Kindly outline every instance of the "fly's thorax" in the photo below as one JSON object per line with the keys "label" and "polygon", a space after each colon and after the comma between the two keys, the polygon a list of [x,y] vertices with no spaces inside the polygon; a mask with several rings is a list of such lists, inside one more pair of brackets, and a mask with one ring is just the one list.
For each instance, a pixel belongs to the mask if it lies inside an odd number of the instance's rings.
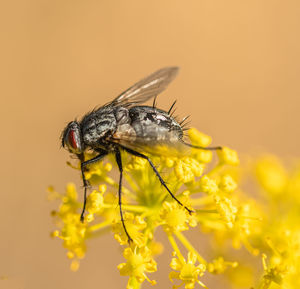
{"label": "fly's thorax", "polygon": [[82,134],[83,140],[85,144],[92,147],[96,147],[100,144],[104,142],[108,138],[116,131],[117,126],[117,122],[115,117],[113,108],[109,107],[103,107],[85,116],[81,122]]}
{"label": "fly's thorax", "polygon": [[131,125],[135,132],[137,136],[142,137],[148,140],[175,142],[182,138],[183,134],[182,128],[179,123],[166,112],[162,110],[153,107],[145,106],[137,106],[129,109],[129,115],[131,119]]}
{"label": "fly's thorax", "polygon": [[128,109],[121,106],[119,106],[114,108],[114,113],[117,123],[118,127],[120,125],[126,124],[129,124],[131,120],[129,115],[129,111]]}

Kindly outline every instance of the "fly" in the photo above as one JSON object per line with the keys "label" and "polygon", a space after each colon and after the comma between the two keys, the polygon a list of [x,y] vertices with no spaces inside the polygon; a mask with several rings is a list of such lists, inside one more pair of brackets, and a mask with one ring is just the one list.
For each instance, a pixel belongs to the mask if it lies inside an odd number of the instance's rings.
{"label": "fly", "polygon": [[[194,212],[182,204],[170,190],[149,157],[144,154],[146,152],[151,153],[155,153],[156,147],[163,146],[173,147],[176,150],[181,150],[185,147],[189,147],[207,150],[214,150],[221,149],[221,147],[213,147],[207,148],[192,145],[183,141],[183,121],[179,123],[172,116],[171,110],[173,109],[174,103],[168,112],[155,107],[155,102],[157,95],[163,91],[175,77],[179,71],[178,67],[167,67],[159,70],[138,82],[122,93],[112,101],[88,113],[79,121],[71,121],[64,130],[61,137],[62,146],[66,148],[71,153],[76,155],[80,161],[81,165],[81,172],[84,188],[84,200],[83,207],[80,219],[83,223],[86,205],[88,182],[85,177],[85,171],[87,166],[101,160],[110,153],[114,154],[120,172],[118,192],[118,199],[121,221],[129,242],[132,240],[126,228],[122,210],[122,190],[123,168],[121,157],[121,151],[125,151],[133,155],[147,160],[162,185],[176,202],[183,207],[190,213]],[[91,150],[97,155],[89,160],[85,160],[84,153],[87,150]],[[154,97],[153,106],[145,106],[139,105]]]}

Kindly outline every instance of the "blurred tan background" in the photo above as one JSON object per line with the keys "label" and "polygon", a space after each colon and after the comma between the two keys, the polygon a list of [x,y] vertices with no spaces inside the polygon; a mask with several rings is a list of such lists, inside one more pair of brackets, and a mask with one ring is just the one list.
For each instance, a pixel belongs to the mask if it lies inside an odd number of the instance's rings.
{"label": "blurred tan background", "polygon": [[[116,243],[111,235],[91,241],[87,255],[78,273],[69,272],[69,263],[59,240],[50,239],[49,234],[53,227],[49,214],[58,204],[46,202],[46,187],[51,184],[61,191],[67,182],[74,181],[80,185],[80,175],[65,165],[69,153],[60,148],[59,136],[67,122],[82,115],[95,106],[107,102],[139,79],[164,66],[177,65],[182,67],[178,78],[158,99],[158,106],[165,109],[177,98],[177,113],[182,116],[190,114],[192,118],[192,125],[213,137],[213,144],[230,146],[242,153],[257,151],[267,151],[283,157],[299,157],[300,140],[299,136],[300,54],[300,2],[296,0],[207,1],[199,0],[181,1],[177,0],[157,1],[128,0],[124,1],[63,1],[59,0],[43,1],[4,1],[0,4],[1,50],[0,56],[1,66],[1,168],[0,220],[1,224],[0,253],[0,276],[8,279],[0,281],[0,288],[61,288],[125,288],[126,278],[120,277],[116,265],[123,261]],[[156,288],[171,288],[167,275],[171,251],[167,251],[158,260],[160,273],[152,275],[159,282]]]}

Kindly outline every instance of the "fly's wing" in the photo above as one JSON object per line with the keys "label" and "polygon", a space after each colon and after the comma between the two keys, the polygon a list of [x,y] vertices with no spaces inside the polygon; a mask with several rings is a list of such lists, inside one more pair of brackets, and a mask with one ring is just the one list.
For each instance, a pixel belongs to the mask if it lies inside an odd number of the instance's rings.
{"label": "fly's wing", "polygon": [[167,67],[159,70],[138,82],[122,93],[110,103],[106,105],[117,106],[122,106],[127,107],[134,106],[138,104],[143,103],[152,98],[156,96],[164,90],[165,90],[168,85],[176,76],[178,72],[179,68],[177,67]]}
{"label": "fly's wing", "polygon": [[156,136],[150,137],[152,136],[145,137],[137,136],[134,131],[130,130],[123,131],[117,131],[113,136],[111,141],[120,145],[126,148],[143,153],[149,153],[153,155],[162,156],[181,157],[181,156],[189,154],[191,151],[178,136],[176,132],[172,131],[164,132],[159,134],[159,140]]}

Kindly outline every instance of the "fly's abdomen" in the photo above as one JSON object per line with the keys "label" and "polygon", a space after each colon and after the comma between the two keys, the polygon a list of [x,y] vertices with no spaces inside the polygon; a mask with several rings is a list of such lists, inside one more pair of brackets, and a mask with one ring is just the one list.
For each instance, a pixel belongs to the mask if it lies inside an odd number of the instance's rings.
{"label": "fly's abdomen", "polygon": [[164,111],[159,109],[147,106],[137,106],[129,109],[129,114],[131,121],[131,125],[135,132],[136,136],[144,138],[147,141],[162,141],[175,142],[182,138],[183,134],[182,129],[178,122]]}

